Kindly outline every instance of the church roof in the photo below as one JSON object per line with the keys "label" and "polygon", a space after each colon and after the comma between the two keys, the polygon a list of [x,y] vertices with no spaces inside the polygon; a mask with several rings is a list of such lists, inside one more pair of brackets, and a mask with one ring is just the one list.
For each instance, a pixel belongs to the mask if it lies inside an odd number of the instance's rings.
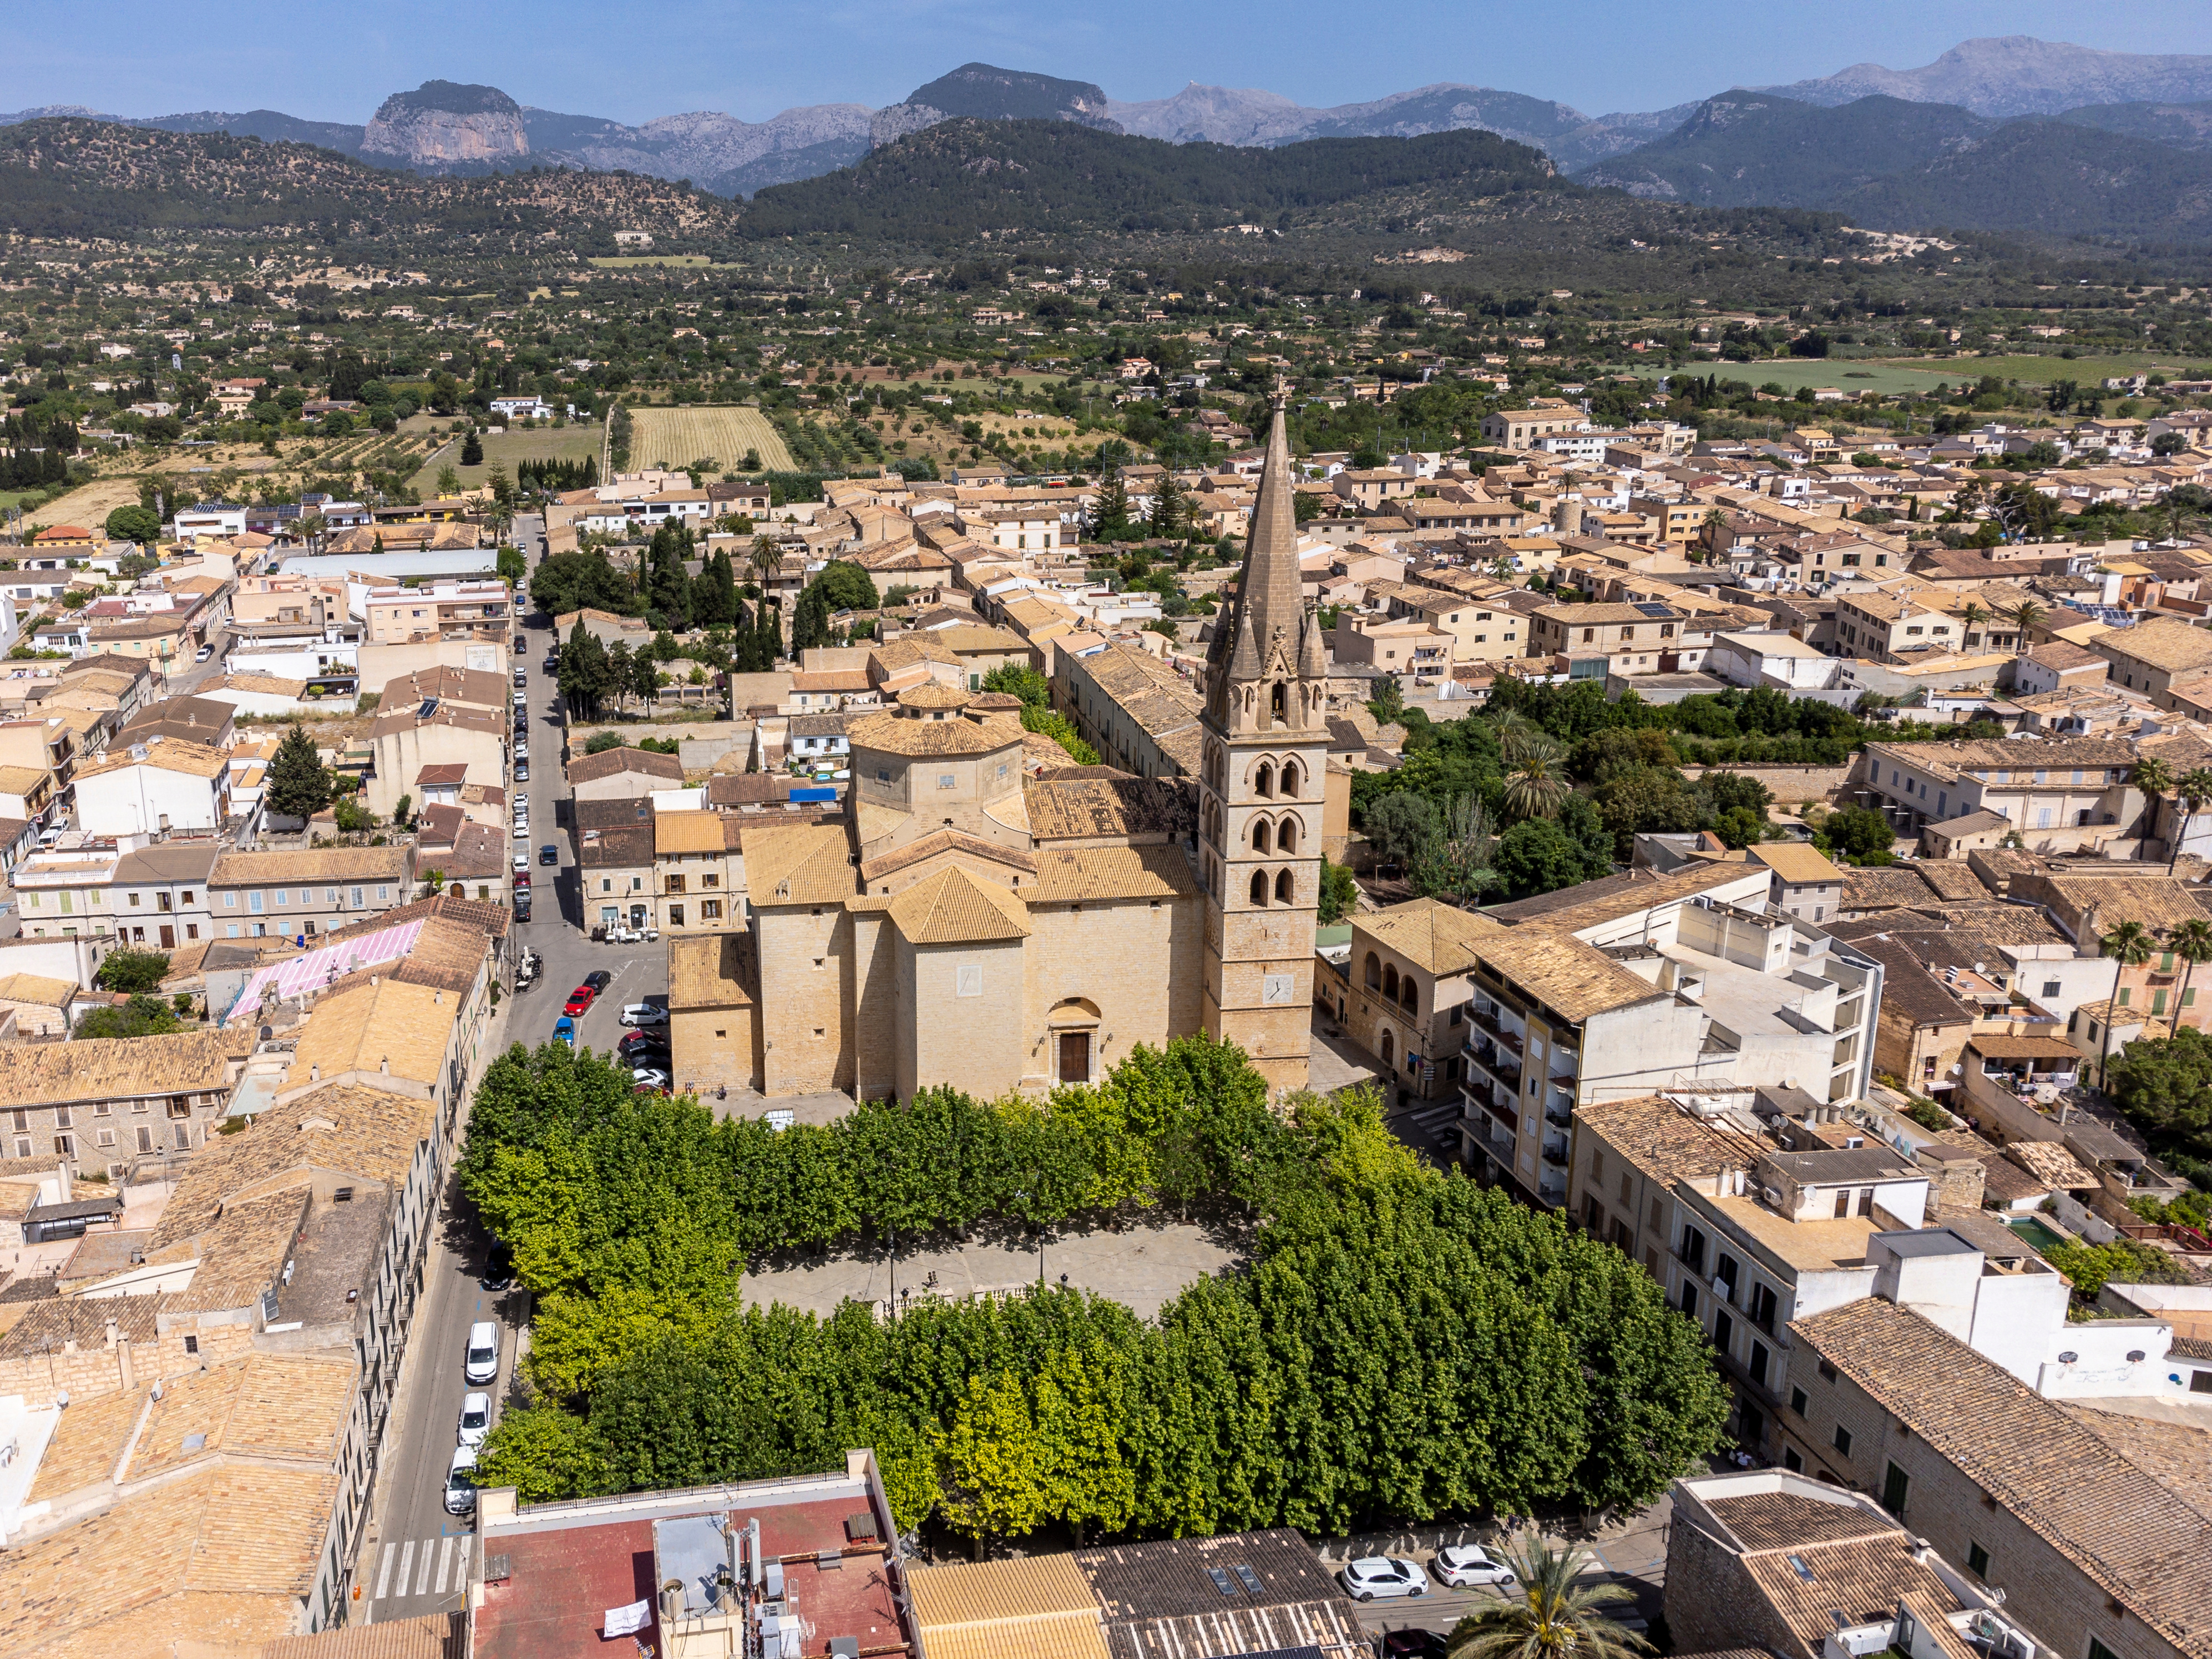
{"label": "church roof", "polygon": [[955,865],[928,878],[884,902],[854,901],[854,909],[880,908],[886,911],[909,944],[919,945],[989,942],[1025,938],[1030,932],[1026,907],[1018,896]]}

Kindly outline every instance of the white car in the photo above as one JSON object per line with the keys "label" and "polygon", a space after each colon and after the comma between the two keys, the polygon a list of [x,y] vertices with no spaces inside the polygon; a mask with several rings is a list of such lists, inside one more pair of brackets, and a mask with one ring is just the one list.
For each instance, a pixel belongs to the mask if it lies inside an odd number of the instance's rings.
{"label": "white car", "polygon": [[669,1073],[660,1068],[640,1067],[633,1070],[634,1086],[668,1089],[671,1081]]}
{"label": "white car", "polygon": [[1357,1601],[1365,1602],[1379,1598],[1419,1597],[1427,1591],[1427,1578],[1419,1565],[1410,1559],[1380,1556],[1358,1559],[1346,1564],[1338,1575],[1346,1590]]}
{"label": "white car", "polygon": [[514,855],[513,861],[513,869],[518,874],[526,873],[529,868],[529,860],[526,854],[519,853]]}
{"label": "white car", "polygon": [[625,1006],[619,1014],[619,1023],[624,1026],[641,1027],[665,1024],[669,1019],[665,1008],[643,1002]]}
{"label": "white car", "polygon": [[529,756],[528,743],[525,740],[518,740],[514,746],[514,755],[515,759],[527,759]]}
{"label": "white car", "polygon": [[458,1443],[460,1447],[473,1451],[481,1446],[489,1432],[490,1425],[490,1397],[485,1392],[471,1392],[465,1396],[458,1423]]}
{"label": "white car", "polygon": [[195,658],[195,663],[203,663],[208,660],[213,656],[215,648],[212,645],[204,645],[198,650]]}
{"label": "white car", "polygon": [[1476,1545],[1457,1545],[1439,1549],[1431,1563],[1431,1570],[1440,1584],[1457,1588],[1489,1585],[1511,1589],[1517,1582],[1514,1571],[1498,1555]]}
{"label": "white car", "polygon": [[456,1448],[450,1463],[443,1504],[447,1513],[459,1516],[473,1512],[477,1499],[472,1473],[477,1459],[476,1449],[466,1444]]}
{"label": "white car", "polygon": [[468,1383],[489,1384],[496,1380],[500,1347],[498,1327],[491,1322],[475,1322],[471,1327],[465,1352],[465,1376]]}
{"label": "white car", "polygon": [[526,818],[521,818],[517,820],[513,831],[513,838],[519,841],[528,841],[530,834],[529,827]]}

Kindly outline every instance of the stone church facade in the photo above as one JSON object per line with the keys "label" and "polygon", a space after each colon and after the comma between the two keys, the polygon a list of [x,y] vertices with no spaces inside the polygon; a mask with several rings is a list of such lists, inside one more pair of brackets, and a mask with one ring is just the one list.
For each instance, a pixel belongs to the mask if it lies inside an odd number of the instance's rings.
{"label": "stone church facade", "polygon": [[1238,598],[1210,660],[1202,775],[1196,785],[1072,765],[1051,741],[1024,731],[1014,699],[925,683],[849,726],[852,791],[844,822],[748,830],[741,849],[750,918],[747,933],[671,942],[672,1039],[678,1086],[742,1082],[772,1096],[836,1089],[874,1099],[945,1083],[983,1097],[1097,1080],[1134,1048],[1203,1030],[1241,1044],[1278,1090],[1306,1083],[1328,734],[1323,722],[1325,664],[1317,622],[1300,605],[1287,441],[1277,410]]}

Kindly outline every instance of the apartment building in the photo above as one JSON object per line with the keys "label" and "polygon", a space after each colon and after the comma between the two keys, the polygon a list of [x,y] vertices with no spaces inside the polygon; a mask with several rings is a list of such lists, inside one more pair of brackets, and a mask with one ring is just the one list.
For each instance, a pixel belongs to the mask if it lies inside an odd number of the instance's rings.
{"label": "apartment building", "polygon": [[1316,995],[1354,1042],[1379,1060],[1397,1086],[1425,1099],[1455,1097],[1464,1063],[1462,1053],[1474,993],[1474,941],[1507,931],[1485,916],[1429,898],[1354,917],[1347,974],[1339,976],[1316,975]]}
{"label": "apartment building", "polygon": [[2110,678],[2128,690],[2144,691],[2160,708],[2174,708],[2174,693],[2186,687],[2201,693],[2203,688],[2196,684],[2212,675],[2212,632],[2177,617],[2152,617],[2131,628],[2110,629],[2085,642],[2087,649],[2108,660]]}
{"label": "apartment building", "polygon": [[1783,842],[1755,846],[1748,849],[1749,859],[1772,872],[1768,902],[1796,918],[1820,924],[1840,914],[1845,874],[1809,844]]}
{"label": "apartment building", "polygon": [[1494,661],[1516,659],[1527,654],[1529,618],[1507,602],[1514,590],[1500,586],[1488,594],[1480,595],[1407,585],[1390,585],[1382,595],[1392,622],[1419,622],[1450,637],[1449,662]]}
{"label": "apartment building", "polygon": [[404,644],[447,640],[476,640],[507,645],[514,626],[513,598],[504,580],[466,581],[441,580],[417,586],[382,586],[368,588],[362,602],[369,644]]}
{"label": "apartment building", "polygon": [[1200,748],[1200,718],[1205,706],[1200,691],[1156,656],[1121,641],[1109,641],[1103,649],[1087,655],[1059,653],[1052,690],[1053,706],[1069,718],[1103,763],[1147,777],[1197,776]]}
{"label": "apartment building", "polygon": [[9,1151],[17,1159],[54,1155],[77,1172],[113,1176],[134,1157],[166,1151],[185,1152],[200,1147],[228,1105],[252,1044],[234,1034],[197,1031],[123,1039],[90,1039],[56,1044],[0,1044],[0,1119],[4,1119]]}
{"label": "apartment building", "polygon": [[1529,653],[1540,656],[1565,656],[1573,678],[1601,678],[1609,674],[1692,672],[1702,659],[1702,647],[1686,654],[1686,616],[1672,606],[1654,601],[1627,604],[1553,605],[1535,611],[1530,628]]}
{"label": "apartment building", "polygon": [[326,933],[404,905],[414,898],[412,845],[396,846],[222,852],[216,859],[208,880],[211,926],[230,939]]}
{"label": "apartment building", "polygon": [[743,927],[745,921],[743,866],[739,846],[740,821],[735,817],[711,811],[657,811],[653,819],[653,888],[658,901],[659,925],[673,937],[691,933],[719,933]]}
{"label": "apartment building", "polygon": [[2132,744],[2118,739],[2069,738],[2047,741],[1996,740],[1960,743],[1868,744],[1854,763],[1843,796],[1883,811],[1903,836],[1916,834],[1928,823],[1981,812],[1994,813],[2022,832],[2132,824],[2145,809],[2145,796],[2129,782],[2136,757]]}
{"label": "apartment building", "polygon": [[1862,1098],[1870,1075],[1882,976],[1881,964],[1824,930],[1769,903],[1771,873],[1762,865],[1702,864],[1656,878],[1642,873],[1609,878],[1485,913],[1509,925],[1505,934],[1474,940],[1473,1009],[1463,1051],[1462,1150],[1465,1161],[1556,1207],[1568,1199],[1570,1131],[1576,1106],[1672,1088],[1790,1086],[1823,1102]]}
{"label": "apartment building", "polygon": [[385,712],[380,713],[369,732],[375,766],[366,780],[366,799],[372,811],[388,817],[395,813],[402,796],[421,799],[421,776],[427,768],[461,766],[470,784],[503,788],[507,776],[509,726],[503,711],[433,696],[393,707],[387,695]]}
{"label": "apartment building", "polygon": [[[1782,1420],[1785,1467],[1870,1495],[1977,1582],[2004,1593],[2006,1615],[2047,1635],[2074,1659],[2201,1659],[2208,1626],[2204,1577],[2192,1565],[2212,1559],[2212,1529],[2179,1441],[2203,1433],[2130,1413],[2123,1389],[2151,1394],[2164,1385],[2166,1324],[2118,1319],[2064,1328],[2066,1349],[2040,1367],[2040,1389],[1981,1348],[1972,1291],[2008,1287],[2002,1277],[1951,1250],[1925,1255],[1883,1251],[1879,1271],[1907,1283],[1923,1263],[1959,1280],[1917,1303],[1909,1290],[1852,1302],[1791,1324],[1790,1334],[1804,1351],[1798,1388]],[[1937,1299],[1945,1291],[1966,1293],[1966,1308]],[[1928,1234],[1900,1239],[1908,1253]]]}
{"label": "apartment building", "polygon": [[1577,410],[1566,406],[1500,411],[1484,416],[1480,428],[1485,442],[1507,450],[1525,451],[1535,448],[1540,439],[1554,435],[1589,431],[1591,422]]}
{"label": "apartment building", "polygon": [[1963,643],[1965,629],[1958,618],[1936,604],[1911,596],[1870,591],[1838,594],[1836,629],[1845,654],[1886,664],[1905,661],[1911,653],[1960,649]]}
{"label": "apartment building", "polygon": [[230,764],[224,751],[206,744],[155,735],[111,749],[105,757],[79,768],[76,775],[77,828],[88,835],[112,837],[167,836],[174,834],[213,834],[225,827],[232,815]]}
{"label": "apartment building", "polygon": [[73,799],[73,775],[78,756],[76,736],[70,726],[58,716],[36,716],[0,721],[0,793],[20,799],[25,810],[19,815],[42,825],[51,823]]}

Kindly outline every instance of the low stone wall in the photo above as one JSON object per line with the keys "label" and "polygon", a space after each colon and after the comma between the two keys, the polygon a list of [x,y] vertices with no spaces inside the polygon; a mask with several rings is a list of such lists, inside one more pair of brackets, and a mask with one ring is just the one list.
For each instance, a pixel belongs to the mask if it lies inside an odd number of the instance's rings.
{"label": "low stone wall", "polygon": [[1731,766],[1724,764],[1712,767],[1683,767],[1683,775],[1692,782],[1709,773],[1727,773],[1746,777],[1765,786],[1776,803],[1792,807],[1803,801],[1831,801],[1850,777],[1850,767],[1827,768],[1759,766]]}

